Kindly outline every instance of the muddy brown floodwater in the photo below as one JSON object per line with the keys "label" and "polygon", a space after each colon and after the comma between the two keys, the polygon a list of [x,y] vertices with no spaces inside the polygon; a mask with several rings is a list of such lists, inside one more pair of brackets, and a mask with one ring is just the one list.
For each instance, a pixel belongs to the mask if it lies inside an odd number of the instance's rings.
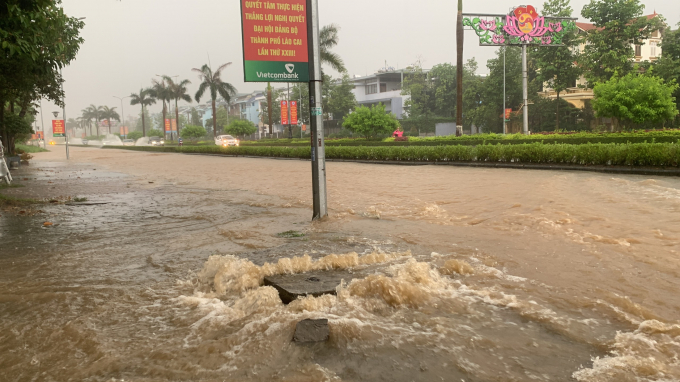
{"label": "muddy brown floodwater", "polygon": [[[573,172],[327,163],[330,218],[311,224],[310,163],[304,161],[183,155],[74,148],[68,165],[60,147],[51,152],[36,154],[33,163],[15,176],[24,187],[2,190],[6,194],[28,197],[86,197],[92,205],[47,204],[23,213],[12,208],[0,212],[0,381],[679,381],[680,379],[680,179]],[[308,297],[284,306],[273,288],[263,286],[264,276],[324,269],[344,269],[363,275],[339,287],[337,296]],[[296,322],[306,318],[328,318],[331,338],[327,343],[301,346],[291,342]],[[305,235],[281,235],[292,230]]]}

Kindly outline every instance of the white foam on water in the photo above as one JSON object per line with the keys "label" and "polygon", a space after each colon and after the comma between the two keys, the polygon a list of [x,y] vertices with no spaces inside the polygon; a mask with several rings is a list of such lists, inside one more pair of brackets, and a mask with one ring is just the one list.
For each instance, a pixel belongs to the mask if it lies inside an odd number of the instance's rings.
{"label": "white foam on water", "polygon": [[575,380],[586,382],[633,381],[645,382],[649,381],[662,382],[680,381],[680,324],[668,324],[655,320],[646,320],[641,323],[634,332],[618,332],[612,346],[611,354],[606,357],[597,357],[592,359],[593,364],[592,368],[583,368],[573,373]]}

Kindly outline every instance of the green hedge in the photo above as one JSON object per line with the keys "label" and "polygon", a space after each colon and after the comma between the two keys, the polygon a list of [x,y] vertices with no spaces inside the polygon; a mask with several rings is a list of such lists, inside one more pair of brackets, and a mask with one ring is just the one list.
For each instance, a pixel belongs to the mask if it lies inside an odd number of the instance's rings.
{"label": "green hedge", "polygon": [[[526,143],[519,145],[511,145],[491,144],[475,146],[456,145],[423,147],[326,147],[326,158],[331,159],[389,161],[444,162],[490,162],[513,163],[598,165],[654,166],[663,166],[678,167],[680,163],[680,143],[669,143],[585,144],[586,145]],[[203,147],[199,146],[187,147],[125,147],[125,149],[143,151],[193,153],[224,155],[293,158],[310,159],[310,147],[236,147],[224,148],[216,146]]]}
{"label": "green hedge", "polygon": [[[326,146],[366,146],[385,147],[418,146],[465,145],[473,146],[491,143],[508,145],[512,145],[536,142],[547,144],[568,144],[607,143],[674,143],[680,140],[680,130],[661,131],[630,133],[584,133],[543,135],[539,134],[531,135],[513,134],[509,135],[495,134],[485,134],[457,137],[453,136],[439,137],[410,137],[408,141],[397,142],[392,138],[381,140],[350,139],[326,140]],[[242,146],[278,146],[301,147],[309,145],[309,139],[281,139],[277,140],[257,141],[243,141]]]}

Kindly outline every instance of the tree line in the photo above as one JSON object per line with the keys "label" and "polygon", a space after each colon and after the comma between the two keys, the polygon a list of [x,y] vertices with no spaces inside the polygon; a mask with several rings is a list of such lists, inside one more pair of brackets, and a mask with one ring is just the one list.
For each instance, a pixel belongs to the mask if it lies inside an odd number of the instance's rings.
{"label": "tree line", "polygon": [[[590,129],[594,117],[611,117],[619,123],[619,128],[648,128],[662,125],[678,126],[678,109],[680,105],[680,93],[676,84],[680,79],[680,32],[670,29],[661,15],[650,18],[643,16],[644,6],[637,0],[591,0],[581,11],[582,16],[590,20],[595,27],[580,34],[575,30],[563,39],[564,47],[528,46],[528,66],[531,131]],[[505,71],[506,107],[513,109],[511,122],[522,117],[518,112],[523,105],[521,51],[520,47],[507,46],[497,49],[496,57],[487,61],[488,77],[475,75],[478,67],[474,59],[468,61],[464,68],[463,87],[463,105],[464,127],[468,130],[473,124],[487,132],[503,132],[503,88]],[[450,64],[438,64],[426,73],[417,62],[411,74],[405,79],[403,94],[411,97],[405,106],[410,120],[433,127],[432,120],[455,117],[456,104],[456,67]],[[643,44],[658,31],[663,38],[661,57],[657,60],[646,60],[636,63],[634,46]],[[592,102],[586,101],[583,108],[578,108],[560,98],[567,89],[576,87],[576,81],[582,77],[587,81],[584,87],[592,89],[595,96]],[[543,4],[542,15],[548,17],[573,17],[573,11],[568,0],[548,0]],[[538,95],[547,85],[557,96],[553,99]]]}

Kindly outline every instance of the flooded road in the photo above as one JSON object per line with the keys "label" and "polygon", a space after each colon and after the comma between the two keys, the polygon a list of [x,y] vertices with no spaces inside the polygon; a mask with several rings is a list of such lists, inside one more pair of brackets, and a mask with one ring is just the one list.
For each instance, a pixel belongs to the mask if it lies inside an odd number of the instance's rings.
{"label": "flooded road", "polygon": [[[305,161],[199,156],[75,148],[67,166],[61,152],[41,153],[16,177],[25,187],[2,190],[4,194],[41,198],[85,197],[92,205],[47,204],[22,214],[17,209],[0,212],[0,381],[153,381],[176,380],[219,381],[680,381],[680,179],[544,171],[327,163],[330,218],[311,224],[310,163]],[[300,272],[313,269],[348,269],[365,276],[340,286],[337,296],[310,297],[283,306],[273,288],[261,286],[266,275]],[[297,320],[329,318],[330,342],[305,346],[290,343]],[[279,235],[287,230],[305,234],[300,235]]]}

